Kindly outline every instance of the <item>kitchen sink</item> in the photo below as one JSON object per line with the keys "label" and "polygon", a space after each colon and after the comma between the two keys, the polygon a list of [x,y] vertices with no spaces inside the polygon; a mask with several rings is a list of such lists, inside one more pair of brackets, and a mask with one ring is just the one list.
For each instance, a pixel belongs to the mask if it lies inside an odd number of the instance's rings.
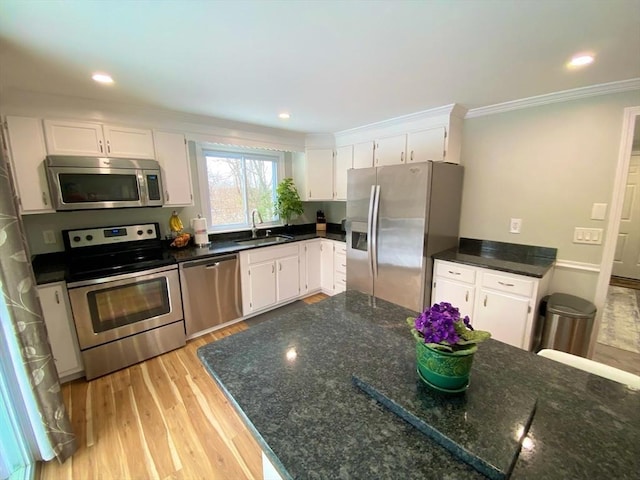
{"label": "kitchen sink", "polygon": [[282,243],[289,242],[294,238],[288,236],[274,235],[275,236],[264,237],[252,239],[244,240],[236,240],[235,243],[245,246],[263,246]]}

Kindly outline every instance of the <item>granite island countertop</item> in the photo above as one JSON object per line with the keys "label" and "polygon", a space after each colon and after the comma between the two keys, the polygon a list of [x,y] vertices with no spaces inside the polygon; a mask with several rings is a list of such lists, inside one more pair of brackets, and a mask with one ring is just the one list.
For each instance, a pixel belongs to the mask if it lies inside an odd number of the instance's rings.
{"label": "granite island countertop", "polygon": [[[474,361],[469,389],[460,397],[445,397],[422,386],[415,371],[415,345],[404,319],[414,312],[352,290],[298,309],[198,349],[198,355],[241,416],[283,478],[343,479],[486,478],[478,469],[476,460],[494,461],[515,479],[551,479],[636,478],[640,467],[640,394],[624,386],[491,339],[480,346]],[[440,422],[433,422],[446,437],[448,427],[454,429],[453,441],[470,453],[463,459],[459,450],[448,449],[398,416],[356,384],[354,377],[366,380],[388,395],[407,395],[396,400],[399,406],[417,402]],[[526,430],[527,417],[531,419],[525,446],[519,451],[519,435]]]}
{"label": "granite island countertop", "polygon": [[475,266],[527,276],[542,278],[555,264],[557,249],[553,248],[515,244],[493,241],[464,238],[460,238],[458,247],[439,252],[432,256],[434,260],[441,260]]}

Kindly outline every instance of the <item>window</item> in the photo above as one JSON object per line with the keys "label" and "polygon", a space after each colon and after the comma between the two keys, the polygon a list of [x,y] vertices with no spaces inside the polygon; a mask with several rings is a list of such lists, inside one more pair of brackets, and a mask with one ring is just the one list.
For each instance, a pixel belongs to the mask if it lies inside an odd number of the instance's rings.
{"label": "window", "polygon": [[[200,169],[205,180],[201,182],[203,206],[211,230],[229,231],[251,227],[251,212],[256,208],[265,224],[279,224],[279,218],[275,213],[276,188],[279,180],[279,167],[282,157],[279,153],[257,153],[251,150],[243,151],[236,149],[203,149],[204,166]],[[256,214],[256,225],[259,218]]]}

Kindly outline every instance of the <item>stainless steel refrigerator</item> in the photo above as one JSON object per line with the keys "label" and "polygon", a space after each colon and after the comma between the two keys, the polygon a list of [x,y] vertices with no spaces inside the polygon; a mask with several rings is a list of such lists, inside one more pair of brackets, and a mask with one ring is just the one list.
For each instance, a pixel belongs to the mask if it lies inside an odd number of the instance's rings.
{"label": "stainless steel refrigerator", "polygon": [[347,250],[347,289],[354,289],[411,309],[418,312],[430,304],[431,285],[433,268],[432,254],[456,246],[458,239],[463,173],[463,166],[440,162],[421,163],[349,170],[346,216]]}

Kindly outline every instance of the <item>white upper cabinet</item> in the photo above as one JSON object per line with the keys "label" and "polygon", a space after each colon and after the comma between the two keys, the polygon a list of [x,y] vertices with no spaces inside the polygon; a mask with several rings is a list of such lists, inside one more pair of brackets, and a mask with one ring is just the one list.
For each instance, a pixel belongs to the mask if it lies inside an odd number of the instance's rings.
{"label": "white upper cabinet", "polygon": [[49,213],[54,211],[51,204],[49,188],[47,182],[44,162],[46,155],[44,136],[40,119],[27,117],[7,116],[5,124],[6,128],[4,136],[10,154],[14,183],[19,198],[20,214],[33,213]]}
{"label": "white upper cabinet", "polygon": [[334,192],[333,182],[334,180],[334,150],[331,148],[308,148],[304,154],[295,154],[293,173],[295,183],[298,190],[303,201],[329,200],[333,200]]}
{"label": "white upper cabinet", "polygon": [[444,126],[424,130],[412,132],[407,135],[407,163],[411,163],[431,161],[444,161],[445,157],[445,150],[446,130]]}
{"label": "white upper cabinet", "polygon": [[373,167],[374,157],[374,141],[369,141],[367,142],[357,143],[353,145],[353,169],[364,168],[369,168]]}
{"label": "white upper cabinet", "polygon": [[152,130],[110,125],[104,125],[97,123],[46,119],[44,123],[47,150],[49,154],[62,155],[91,156],[104,156],[155,159]]}
{"label": "white upper cabinet", "polygon": [[405,164],[406,155],[407,135],[405,134],[382,138],[375,141],[375,148],[374,155],[376,167],[390,165]]}
{"label": "white upper cabinet", "polygon": [[156,158],[160,165],[162,170],[162,179],[164,190],[164,206],[184,206],[193,204],[193,198],[191,172],[185,136],[183,134],[177,133],[154,131],[153,135],[155,146]]}
{"label": "white upper cabinet", "polygon": [[102,125],[93,123],[56,120],[44,120],[44,124],[47,150],[50,154],[89,156],[106,155],[106,150],[104,138],[102,130]]}
{"label": "white upper cabinet", "polygon": [[106,150],[108,155],[113,157],[154,159],[155,157],[153,136],[151,130],[111,125],[104,125],[103,129],[106,145]]}
{"label": "white upper cabinet", "polygon": [[346,200],[347,196],[347,171],[352,168],[353,158],[353,146],[349,145],[348,146],[338,147],[336,150],[334,166],[334,200]]}
{"label": "white upper cabinet", "polygon": [[467,111],[463,106],[452,104],[440,108],[391,119],[337,133],[334,137],[337,145],[354,145],[353,169],[431,161],[442,161],[459,164],[460,160],[463,121]]}

